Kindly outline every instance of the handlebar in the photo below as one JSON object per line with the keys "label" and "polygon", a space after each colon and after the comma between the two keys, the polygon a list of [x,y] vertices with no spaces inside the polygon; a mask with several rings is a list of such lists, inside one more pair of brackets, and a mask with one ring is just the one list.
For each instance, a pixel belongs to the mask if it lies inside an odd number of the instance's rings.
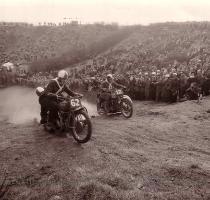
{"label": "handlebar", "polygon": [[67,100],[68,100],[75,97],[81,99],[82,99],[83,95],[81,94],[79,94],[73,97],[69,96],[66,97],[57,95],[57,99],[62,101]]}
{"label": "handlebar", "polygon": [[73,97],[79,98],[79,99],[83,98],[84,95],[82,94],[77,93],[77,95]]}

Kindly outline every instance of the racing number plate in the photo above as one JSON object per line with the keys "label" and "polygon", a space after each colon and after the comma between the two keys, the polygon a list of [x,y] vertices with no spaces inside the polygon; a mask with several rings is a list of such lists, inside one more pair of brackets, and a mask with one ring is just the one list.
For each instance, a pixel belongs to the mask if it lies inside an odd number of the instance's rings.
{"label": "racing number plate", "polygon": [[70,104],[72,108],[80,107],[81,105],[81,103],[80,99],[76,98],[72,98],[70,101]]}
{"label": "racing number plate", "polygon": [[117,95],[121,95],[122,94],[122,90],[116,90]]}

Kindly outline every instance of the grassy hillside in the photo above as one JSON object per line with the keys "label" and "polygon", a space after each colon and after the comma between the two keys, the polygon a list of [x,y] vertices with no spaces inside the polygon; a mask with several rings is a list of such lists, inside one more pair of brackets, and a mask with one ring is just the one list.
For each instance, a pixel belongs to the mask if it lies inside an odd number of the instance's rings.
{"label": "grassy hillside", "polygon": [[168,23],[152,24],[149,26],[139,26],[121,27],[114,25],[104,25],[100,24],[88,25],[43,26],[0,26],[0,58],[1,62],[7,61],[16,62],[26,62],[30,64],[35,71],[47,70],[59,68],[71,67],[76,64],[87,66],[86,60],[91,59],[92,63],[97,67],[103,65],[107,67],[114,66],[115,71],[127,71],[146,66],[146,71],[154,65],[159,68],[164,67],[168,67],[177,63],[186,66],[191,66],[199,64],[206,68],[210,65],[209,52],[210,54],[210,22],[187,22],[185,23]]}
{"label": "grassy hillside", "polygon": [[210,65],[210,59],[209,55],[210,51],[210,22],[187,22],[185,23],[170,23],[154,24],[144,27],[132,27],[132,34],[127,38],[108,50],[104,53],[99,55],[94,58],[93,63],[96,63],[95,67],[99,67],[104,64],[106,70],[115,68],[112,71],[122,72],[133,71],[138,68],[140,68],[146,71],[151,71],[154,65],[159,69],[163,67],[168,68],[172,66],[178,65],[182,67],[193,67],[199,64],[204,68],[208,68]]}
{"label": "grassy hillside", "polygon": [[0,62],[2,63],[6,61],[15,62],[25,62],[32,64],[33,68],[37,68],[39,70],[43,70],[56,63],[57,67],[63,67],[59,65],[67,65],[72,64],[92,55],[97,54],[113,45],[126,37],[128,32],[126,32],[117,26],[115,25],[107,25],[95,24],[93,25],[76,25],[54,26],[21,26],[15,25],[11,26],[1,25],[0,28]]}
{"label": "grassy hillside", "polygon": [[[4,173],[7,172],[7,184],[10,189],[4,199],[11,200],[136,200],[210,200],[210,141],[209,126],[210,114],[206,112],[210,105],[210,98],[206,97],[199,105],[194,101],[188,101],[177,104],[155,104],[151,102],[134,102],[134,116],[127,120],[119,116],[101,117],[92,118],[93,128],[93,134],[91,139],[87,144],[79,145],[71,138],[67,138],[59,133],[49,134],[40,126],[33,121],[31,110],[36,106],[37,98],[28,88],[21,88],[21,92],[15,88],[8,88],[0,93],[0,104],[5,105],[0,110],[0,185],[4,177]],[[35,114],[39,115],[39,109]],[[93,104],[93,109],[97,109]],[[24,112],[24,116],[19,114]],[[25,116],[30,116],[21,120]]]}

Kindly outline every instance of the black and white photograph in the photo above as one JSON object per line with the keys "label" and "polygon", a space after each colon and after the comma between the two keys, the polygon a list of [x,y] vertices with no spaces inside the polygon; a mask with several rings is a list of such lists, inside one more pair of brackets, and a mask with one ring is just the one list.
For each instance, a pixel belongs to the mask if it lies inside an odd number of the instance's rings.
{"label": "black and white photograph", "polygon": [[36,0],[0,0],[0,200],[210,200],[210,0]]}

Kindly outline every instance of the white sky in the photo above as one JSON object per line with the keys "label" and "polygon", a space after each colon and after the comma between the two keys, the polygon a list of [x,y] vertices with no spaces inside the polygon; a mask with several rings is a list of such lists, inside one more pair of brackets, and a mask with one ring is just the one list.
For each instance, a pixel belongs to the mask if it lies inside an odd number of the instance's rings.
{"label": "white sky", "polygon": [[120,24],[147,24],[156,22],[175,21],[210,21],[210,0],[0,0],[0,21],[25,22],[33,23],[44,22],[65,22],[64,18],[79,18],[84,23],[90,23],[102,21],[109,23],[112,22],[117,22]]}

